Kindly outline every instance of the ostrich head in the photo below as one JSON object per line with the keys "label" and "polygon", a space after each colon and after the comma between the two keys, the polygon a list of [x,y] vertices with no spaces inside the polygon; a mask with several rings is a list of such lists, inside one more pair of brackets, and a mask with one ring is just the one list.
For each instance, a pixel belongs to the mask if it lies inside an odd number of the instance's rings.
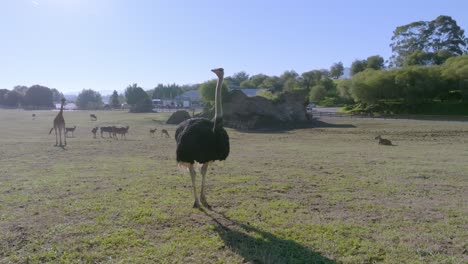
{"label": "ostrich head", "polygon": [[224,76],[224,69],[222,68],[219,68],[215,69],[210,70],[215,73],[218,77],[219,78],[223,78]]}

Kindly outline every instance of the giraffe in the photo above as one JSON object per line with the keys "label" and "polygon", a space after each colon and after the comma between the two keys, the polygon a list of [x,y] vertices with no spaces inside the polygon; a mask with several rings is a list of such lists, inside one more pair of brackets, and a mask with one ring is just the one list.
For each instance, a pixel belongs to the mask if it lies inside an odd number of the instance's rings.
{"label": "giraffe", "polygon": [[[53,126],[49,132],[49,136],[51,134],[52,130],[55,130],[56,142],[55,146],[59,145],[58,144],[58,137],[60,137],[60,146],[64,146],[62,144],[62,130],[64,134],[64,140],[65,146],[67,145],[65,133],[66,129],[65,128],[65,121],[63,117],[63,107],[65,102],[65,98],[62,98],[61,103],[61,107],[59,112],[55,118],[53,122]],[[57,135],[57,131],[58,129],[58,133]]]}

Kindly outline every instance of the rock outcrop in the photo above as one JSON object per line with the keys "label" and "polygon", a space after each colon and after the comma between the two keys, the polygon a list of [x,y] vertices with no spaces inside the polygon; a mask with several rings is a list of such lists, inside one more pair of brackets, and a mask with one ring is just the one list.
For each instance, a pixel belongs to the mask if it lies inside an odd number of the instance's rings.
{"label": "rock outcrop", "polygon": [[[305,106],[306,104],[305,96],[298,93],[284,93],[278,100],[274,102],[263,97],[258,96],[252,97],[248,97],[242,92],[238,90],[232,90],[223,103],[224,126],[228,127],[246,130],[254,129],[283,128],[293,127],[308,120]],[[203,117],[213,118],[213,109],[208,113],[202,113]]]}
{"label": "rock outcrop", "polygon": [[186,120],[191,118],[189,113],[187,111],[183,110],[179,111],[177,111],[172,114],[166,122],[168,124],[172,124],[177,125]]}

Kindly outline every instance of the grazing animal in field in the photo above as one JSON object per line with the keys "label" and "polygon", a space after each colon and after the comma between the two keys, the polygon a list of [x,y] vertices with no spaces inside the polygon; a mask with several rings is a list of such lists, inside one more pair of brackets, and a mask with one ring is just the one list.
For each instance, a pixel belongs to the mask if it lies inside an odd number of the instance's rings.
{"label": "grazing animal in field", "polygon": [[103,139],[103,133],[107,132],[108,133],[110,138],[112,137],[113,128],[112,126],[109,126],[105,127],[100,127],[101,138],[102,137]]}
{"label": "grazing animal in field", "polygon": [[154,137],[155,131],[156,133],[157,128],[153,128],[155,129],[150,129],[149,131],[151,136]]}
{"label": "grazing animal in field", "polygon": [[62,144],[62,132],[63,130],[64,139],[64,143],[65,147],[67,145],[65,131],[65,121],[63,115],[63,107],[65,102],[65,98],[62,98],[61,103],[61,107],[59,112],[55,118],[53,122],[53,126],[49,132],[49,136],[51,133],[53,129],[55,131],[56,141],[55,147],[56,146],[58,145],[58,138],[60,138],[60,146],[64,146]]}
{"label": "grazing animal in field", "polygon": [[126,133],[128,133],[129,127],[130,126],[122,127],[114,127],[116,126],[112,127],[112,133],[115,139],[118,139],[117,134],[120,134],[122,140],[123,137],[124,138],[126,139]]}
{"label": "grazing animal in field", "polygon": [[98,127],[96,127],[91,130],[91,131],[93,135],[93,138],[96,138],[96,134],[98,129]]}
{"label": "grazing animal in field", "polygon": [[379,135],[376,137],[374,138],[379,140],[378,144],[381,145],[386,145],[390,146],[393,145],[391,141],[387,139],[382,138],[381,135]]}
{"label": "grazing animal in field", "polygon": [[170,138],[170,136],[167,130],[166,129],[162,129],[161,132],[161,136],[165,136],[164,135],[168,138]]}
{"label": "grazing animal in field", "polygon": [[179,167],[183,167],[188,169],[191,176],[194,199],[194,208],[200,208],[199,200],[197,195],[196,186],[196,173],[194,166],[195,161],[201,165],[201,172],[202,178],[200,200],[205,207],[210,208],[210,205],[207,203],[205,193],[205,177],[209,163],[218,160],[224,160],[228,157],[230,149],[229,137],[226,131],[223,127],[223,118],[221,89],[225,71],[221,68],[211,70],[218,76],[215,97],[215,115],[213,120],[209,120],[204,118],[192,118],[180,123],[175,133],[176,143],[177,141],[176,157]]}
{"label": "grazing animal in field", "polygon": [[90,117],[92,121],[96,121],[97,120],[97,116],[94,114],[90,114]]}
{"label": "grazing animal in field", "polygon": [[35,120],[36,116],[37,115],[33,113],[32,116],[32,120]]}
{"label": "grazing animal in field", "polygon": [[68,132],[71,132],[72,133],[72,137],[74,137],[74,132],[76,128],[76,124],[73,128],[66,128],[65,131],[65,136],[69,135],[68,134]]}

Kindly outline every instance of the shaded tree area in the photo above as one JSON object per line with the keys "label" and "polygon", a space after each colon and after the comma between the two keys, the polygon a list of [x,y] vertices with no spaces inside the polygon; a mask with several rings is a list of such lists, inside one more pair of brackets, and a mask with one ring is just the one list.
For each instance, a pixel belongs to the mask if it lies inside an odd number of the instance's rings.
{"label": "shaded tree area", "polygon": [[393,33],[391,46],[393,54],[390,59],[390,66],[394,67],[398,67],[416,65],[439,65],[446,61],[450,57],[462,55],[467,51],[468,45],[468,41],[464,34],[464,30],[459,27],[456,21],[449,16],[442,15],[431,21],[418,21],[397,27]]}
{"label": "shaded tree area", "polygon": [[422,111],[426,105],[437,104],[454,105],[456,104],[465,109],[468,104],[468,60],[468,55],[464,55],[451,58],[441,65],[425,66],[409,66],[387,70],[381,70],[367,69],[355,75],[351,80],[343,82],[338,85],[339,96],[353,99],[357,104],[353,107],[357,111],[361,111],[387,113],[391,114],[398,113],[417,113]]}
{"label": "shaded tree area", "polygon": [[111,95],[109,103],[111,107],[112,108],[116,109],[117,108],[121,108],[121,105],[122,103],[118,93],[116,90],[114,90],[112,95]]}
{"label": "shaded tree area", "polygon": [[0,89],[0,106],[8,107],[13,108],[22,107],[25,109],[49,109],[55,107],[54,102],[59,102],[63,98],[63,94],[56,89],[51,89],[45,86],[38,85],[34,85],[30,87],[19,85],[14,87],[11,91],[7,89]]}
{"label": "shaded tree area", "polygon": [[83,89],[78,96],[76,100],[76,104],[79,109],[88,110],[93,110],[100,109],[102,108],[104,104],[103,105],[102,97],[100,93],[91,89]]}
{"label": "shaded tree area", "polygon": [[54,108],[53,94],[52,90],[47,87],[42,86],[38,85],[34,85],[27,89],[27,90],[23,98],[22,103],[25,108],[35,109],[40,108]]}
{"label": "shaded tree area", "polygon": [[130,85],[128,86],[125,91],[125,97],[127,102],[130,106],[130,112],[134,113],[151,112],[152,112],[152,102],[148,94],[140,87],[135,83],[136,84]]}
{"label": "shaded tree area", "polygon": [[162,85],[164,84],[158,84],[154,89],[152,93],[152,99],[173,99],[184,92],[184,89],[180,86],[176,84]]}

